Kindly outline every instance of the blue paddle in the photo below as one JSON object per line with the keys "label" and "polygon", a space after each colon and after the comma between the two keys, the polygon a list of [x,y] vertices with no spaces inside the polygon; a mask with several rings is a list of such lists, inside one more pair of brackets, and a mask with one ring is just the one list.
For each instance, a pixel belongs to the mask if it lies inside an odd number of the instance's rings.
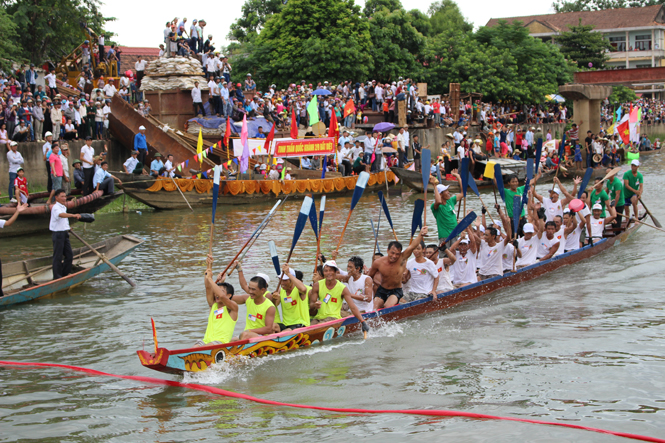
{"label": "blue paddle", "polygon": [[589,167],[586,171],[579,189],[577,197],[579,200],[581,197],[583,192],[585,191],[588,184],[592,176],[593,172],[593,168]]}
{"label": "blue paddle", "polygon": [[500,165],[498,163],[496,164],[495,165],[495,171],[494,176],[496,184],[496,188],[498,189],[500,197],[501,197],[505,204],[505,191],[503,177]]}
{"label": "blue paddle", "polygon": [[421,170],[424,189],[424,194],[423,213],[424,223],[426,226],[426,217],[427,213],[426,209],[427,195],[427,191],[429,183],[431,163],[431,151],[428,149],[422,149],[421,154]]}
{"label": "blue paddle", "polygon": [[472,211],[463,218],[451,232],[451,234],[441,243],[446,243],[459,235],[465,230],[474,222],[477,217],[477,215]]}
{"label": "blue paddle", "polygon": [[517,235],[517,231],[522,210],[522,197],[516,194],[513,198],[513,229],[514,237],[518,236]]}
{"label": "blue paddle", "polygon": [[357,179],[356,184],[352,198],[351,205],[347,219],[343,229],[336,249],[333,254],[333,257],[336,257],[344,236],[344,234],[349,222],[353,211],[355,207],[362,195],[368,182],[370,175],[366,171],[362,171],[359,175]]}
{"label": "blue paddle", "polygon": [[395,241],[398,241],[397,238],[393,225],[389,209],[388,208],[387,203],[384,197],[384,195],[382,191],[378,191],[378,195],[380,202],[381,202],[384,213],[390,225],[390,226],[395,238]]}
{"label": "blue paddle", "polygon": [[318,238],[317,215],[316,207],[314,201],[312,201],[312,203],[309,214],[309,219],[316,238]]}
{"label": "blue paddle", "polygon": [[467,178],[468,187],[470,187],[473,192],[478,196],[480,196],[479,193],[478,189],[472,174],[471,172],[468,172],[468,180]]}
{"label": "blue paddle", "polygon": [[268,243],[271,256],[276,271],[276,275],[280,276],[281,272],[281,267],[280,267],[278,255],[274,241],[270,240]]}
{"label": "blue paddle", "polygon": [[522,205],[526,204],[528,200],[528,192],[530,187],[530,183],[533,178],[534,172],[534,159],[530,158],[527,161],[527,174],[523,193],[522,198]]}
{"label": "blue paddle", "polygon": [[[295,227],[294,232],[292,243],[286,262],[288,264],[297,243],[301,234],[307,223],[313,202],[312,198],[310,196],[306,196],[303,201],[300,212],[297,219]],[[282,282],[283,271],[281,272],[277,290],[279,292]]]}
{"label": "blue paddle", "polygon": [[[316,272],[319,257],[320,253],[320,244],[322,233],[322,224],[324,216],[326,199],[325,194],[321,198],[319,213],[319,231],[317,237],[317,250],[314,268],[314,272]],[[311,218],[311,213],[310,216]]]}
{"label": "blue paddle", "polygon": [[539,138],[537,142],[535,154],[535,172],[537,175],[540,162],[540,161],[542,154],[542,148],[543,142],[542,138]]}
{"label": "blue paddle", "polygon": [[463,197],[466,197],[466,193],[468,185],[468,181],[469,163],[470,161],[468,157],[466,157],[462,159],[459,173],[461,178],[462,184],[462,188]]}
{"label": "blue paddle", "polygon": [[422,228],[422,217],[424,206],[424,200],[418,198],[414,203],[414,210],[412,218],[411,239],[412,239],[415,233],[418,228]]}

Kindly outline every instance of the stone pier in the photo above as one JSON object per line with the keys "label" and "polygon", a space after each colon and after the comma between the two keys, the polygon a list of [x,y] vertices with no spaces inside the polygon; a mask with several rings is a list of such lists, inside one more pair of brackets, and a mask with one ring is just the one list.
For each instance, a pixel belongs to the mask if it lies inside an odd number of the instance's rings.
{"label": "stone pier", "polygon": [[579,84],[567,84],[559,87],[559,94],[569,100],[573,100],[573,120],[578,125],[580,139],[583,140],[589,130],[596,134],[600,131],[601,127],[600,121],[601,105],[601,101],[608,97],[612,92],[612,86],[589,85]]}

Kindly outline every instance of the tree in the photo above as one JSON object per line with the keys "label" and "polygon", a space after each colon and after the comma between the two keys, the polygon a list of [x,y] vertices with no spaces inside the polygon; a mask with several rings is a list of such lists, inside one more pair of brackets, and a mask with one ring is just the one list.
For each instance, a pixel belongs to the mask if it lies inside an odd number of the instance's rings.
{"label": "tree", "polygon": [[67,55],[82,43],[85,37],[84,30],[85,24],[97,33],[101,33],[106,22],[114,19],[104,17],[99,10],[100,0],[1,0],[2,5],[6,10],[20,31],[19,40],[24,54],[28,55],[31,62],[39,64],[48,59],[55,61],[59,61],[61,57]]}
{"label": "tree", "polygon": [[424,36],[428,36],[432,34],[432,29],[429,17],[417,9],[413,9],[407,12],[410,17],[410,20],[413,27]]}
{"label": "tree", "polygon": [[631,89],[627,87],[618,85],[620,86],[614,86],[611,94],[608,99],[612,105],[620,105],[624,103],[632,102],[638,99],[636,93]]}
{"label": "tree", "polygon": [[242,16],[235,21],[231,26],[231,30],[227,38],[241,42],[246,42],[256,37],[267,21],[272,15],[280,12],[286,2],[282,0],[246,0],[242,8]]}
{"label": "tree", "polygon": [[375,12],[384,8],[390,11],[398,10],[404,8],[399,0],[368,0],[365,2],[365,6],[363,10],[364,17],[371,18]]}
{"label": "tree", "polygon": [[11,69],[11,61],[22,61],[20,49],[15,43],[18,39],[16,31],[16,25],[4,9],[0,9],[0,33],[3,37],[0,41],[0,68],[6,70]]}
{"label": "tree", "polygon": [[588,25],[581,25],[581,18],[578,26],[569,26],[570,31],[564,32],[555,37],[556,41],[560,46],[560,50],[566,59],[575,62],[579,68],[587,69],[590,68],[603,69],[607,58],[605,51],[611,49],[611,45],[604,38],[602,34],[597,32],[592,32],[594,26]]}
{"label": "tree", "polygon": [[473,26],[463,17],[457,4],[452,0],[440,0],[431,4],[428,13],[430,16],[430,21],[433,35],[439,34],[450,29],[465,33],[471,32],[473,30]]}
{"label": "tree", "polygon": [[557,13],[568,12],[590,11],[612,9],[635,7],[642,7],[663,4],[665,0],[575,0],[571,1],[561,0],[555,0],[552,6]]}
{"label": "tree", "polygon": [[256,70],[256,82],[265,86],[270,83],[286,84],[299,79],[305,79],[313,82],[325,79],[332,81],[351,79],[366,79],[374,70],[374,63],[371,55],[372,47],[368,21],[361,16],[359,7],[354,4],[352,0],[289,0],[279,14],[272,15],[255,41],[255,50],[247,56]]}

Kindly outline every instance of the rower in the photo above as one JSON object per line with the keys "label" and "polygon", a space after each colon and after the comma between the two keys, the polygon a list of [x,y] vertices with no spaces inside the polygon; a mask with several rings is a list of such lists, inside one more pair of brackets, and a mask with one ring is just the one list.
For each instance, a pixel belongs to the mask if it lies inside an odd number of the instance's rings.
{"label": "rower", "polygon": [[596,203],[600,204],[602,208],[602,212],[601,217],[606,218],[606,213],[605,208],[611,206],[610,198],[606,191],[603,188],[603,178],[596,178],[593,189],[586,202],[589,207],[594,207]]}
{"label": "rower", "polygon": [[456,260],[450,268],[453,285],[457,288],[478,282],[476,273],[477,261],[477,244],[475,240],[476,236],[472,232],[471,227],[467,228],[466,236],[460,236],[458,240],[450,247],[452,253],[454,251]]}
{"label": "rower", "polygon": [[341,312],[342,302],[346,301],[352,313],[362,324],[362,330],[367,332],[370,330],[354,302],[349,289],[335,277],[338,271],[337,263],[333,260],[329,260],[323,264],[323,271],[325,278],[314,285],[309,297],[309,308],[318,310],[316,316],[311,320],[311,324],[316,324],[323,323],[334,320],[341,319]]}
{"label": "rower", "polygon": [[592,214],[590,220],[591,234],[591,238],[595,240],[603,239],[604,230],[606,225],[611,223],[616,217],[616,212],[613,207],[609,207],[610,216],[606,217],[602,217],[603,208],[600,203],[596,203],[592,208]]}
{"label": "rower", "polygon": [[[514,220],[513,213],[513,204],[514,196],[518,196],[522,197],[525,189],[525,185],[519,186],[519,181],[517,175],[513,174],[507,177],[507,187],[504,189],[507,215],[510,220]],[[540,177],[541,171],[539,171],[537,175],[530,181],[530,189],[534,189],[537,181]],[[523,209],[520,219],[526,216],[526,211]],[[496,184],[496,176],[494,180]]]}
{"label": "rower", "polygon": [[[429,260],[431,260],[436,266],[438,274],[438,283],[436,291],[438,295],[454,289],[450,274],[450,267],[456,260],[455,256],[450,249],[446,247],[445,243],[441,243],[440,247],[434,244],[427,245],[426,254]],[[444,258],[439,258],[439,252],[444,254]]]}
{"label": "rower", "polygon": [[[340,281],[345,282],[346,286],[350,292],[356,306],[361,313],[366,313],[374,310],[373,303],[373,280],[367,275],[363,275],[364,266],[364,262],[362,258],[358,256],[352,256],[349,260],[347,266],[347,275],[339,277]],[[343,310],[348,311],[348,304],[344,304]]]}
{"label": "rower", "polygon": [[552,187],[549,192],[549,198],[540,195],[534,190],[534,197],[539,200],[542,204],[542,206],[545,210],[545,214],[548,222],[553,221],[555,216],[563,216],[563,208],[562,203],[559,197],[562,191],[556,187]]}
{"label": "rower", "polygon": [[310,326],[309,303],[308,297],[311,287],[305,285],[302,281],[298,279],[295,271],[289,268],[287,263],[282,266],[282,284],[278,295],[276,291],[271,295],[271,299],[276,309],[281,303],[281,322],[274,324],[274,332],[282,332]]}
{"label": "rower", "polygon": [[386,307],[392,307],[399,303],[404,294],[402,288],[402,277],[406,269],[407,260],[411,255],[416,246],[421,242],[428,231],[426,226],[421,229],[418,235],[404,251],[402,251],[402,245],[397,241],[391,241],[388,245],[387,256],[374,260],[368,274],[372,279],[378,273],[381,277],[381,284],[374,293],[374,310]]}
{"label": "rower", "polygon": [[[610,206],[616,207],[615,208],[617,216],[613,224],[613,228],[621,228],[622,216],[625,209],[624,204],[625,200],[624,187],[622,181],[617,176],[616,172],[608,177],[607,188],[607,192],[610,199]],[[613,168],[607,167],[607,173],[610,174],[613,170]]]}
{"label": "rower", "polygon": [[241,287],[247,294],[234,296],[234,301],[239,304],[245,304],[247,308],[247,317],[245,329],[238,339],[243,340],[273,333],[275,315],[276,311],[274,304],[267,298],[270,294],[267,289],[271,279],[266,274],[258,273],[247,284],[240,262],[235,262],[231,265],[231,269],[237,268],[239,281]]}
{"label": "rower", "polygon": [[574,229],[565,237],[564,248],[564,253],[575,250],[580,249],[580,240],[581,234],[586,224],[586,220],[582,218],[577,214],[571,212],[569,208],[565,208],[564,211],[563,221],[566,226],[574,225]]}
{"label": "rower", "polygon": [[[626,172],[623,176],[625,201],[624,201],[626,217],[630,219],[630,205],[632,205],[636,219],[638,217],[637,204],[644,190],[644,180],[642,174],[638,170],[640,164],[639,160],[636,159],[631,161],[631,170]],[[617,201],[617,207],[619,204]]]}
{"label": "rower", "polygon": [[[434,197],[435,201],[431,206],[431,210],[437,222],[437,231],[439,239],[439,244],[448,237],[457,225],[457,218],[455,210],[456,202],[463,198],[463,194],[459,193],[452,195],[449,190],[450,186],[439,184],[435,187]],[[455,176],[460,184],[460,189],[462,188],[461,179],[455,168],[451,174]],[[453,241],[451,239],[447,245],[449,248]],[[430,177],[430,182],[434,182],[434,177]]]}
{"label": "rower", "polygon": [[539,238],[535,234],[534,223],[526,223],[523,227],[523,232],[524,236],[518,239],[518,253],[516,265],[518,269],[535,264],[537,261],[537,254],[539,242]]}
{"label": "rower", "polygon": [[[510,237],[506,236],[503,241],[497,241],[497,237],[499,236],[499,232],[496,227],[490,227],[485,230],[482,240],[477,234],[473,234],[476,238],[476,242],[480,244],[479,256],[483,259],[479,268],[478,277],[478,281],[480,281],[503,275],[503,264],[502,260],[505,247],[510,243]],[[501,208],[497,203],[496,208],[500,217],[505,225],[508,226],[510,222],[504,215]]]}
{"label": "rower", "polygon": [[431,296],[436,299],[439,275],[435,264],[424,256],[425,248],[425,244],[423,240],[416,245],[413,251],[414,258],[408,260],[406,268],[410,272],[409,287],[409,289],[402,300],[406,303]]}
{"label": "rower", "polygon": [[211,255],[208,255],[206,260],[207,266],[204,276],[204,281],[206,292],[206,298],[210,308],[207,328],[203,339],[196,342],[194,346],[195,347],[228,343],[232,341],[234,329],[238,319],[238,306],[236,302],[232,300],[234,296],[234,289],[231,284],[224,282],[226,275],[222,275],[222,281],[216,284],[212,279],[213,271],[212,272],[213,259]]}

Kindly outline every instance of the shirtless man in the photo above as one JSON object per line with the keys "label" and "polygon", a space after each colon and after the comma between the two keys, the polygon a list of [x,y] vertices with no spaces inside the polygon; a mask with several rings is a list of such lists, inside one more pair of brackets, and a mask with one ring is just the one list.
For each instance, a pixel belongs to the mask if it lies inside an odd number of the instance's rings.
{"label": "shirtless man", "polygon": [[374,294],[374,310],[397,305],[404,295],[402,288],[402,277],[406,269],[406,264],[413,251],[423,240],[428,231],[426,226],[421,229],[417,237],[411,241],[410,245],[403,252],[401,243],[395,241],[391,241],[388,246],[387,256],[375,259],[368,273],[370,278],[374,278],[377,273],[381,275],[381,284]]}

